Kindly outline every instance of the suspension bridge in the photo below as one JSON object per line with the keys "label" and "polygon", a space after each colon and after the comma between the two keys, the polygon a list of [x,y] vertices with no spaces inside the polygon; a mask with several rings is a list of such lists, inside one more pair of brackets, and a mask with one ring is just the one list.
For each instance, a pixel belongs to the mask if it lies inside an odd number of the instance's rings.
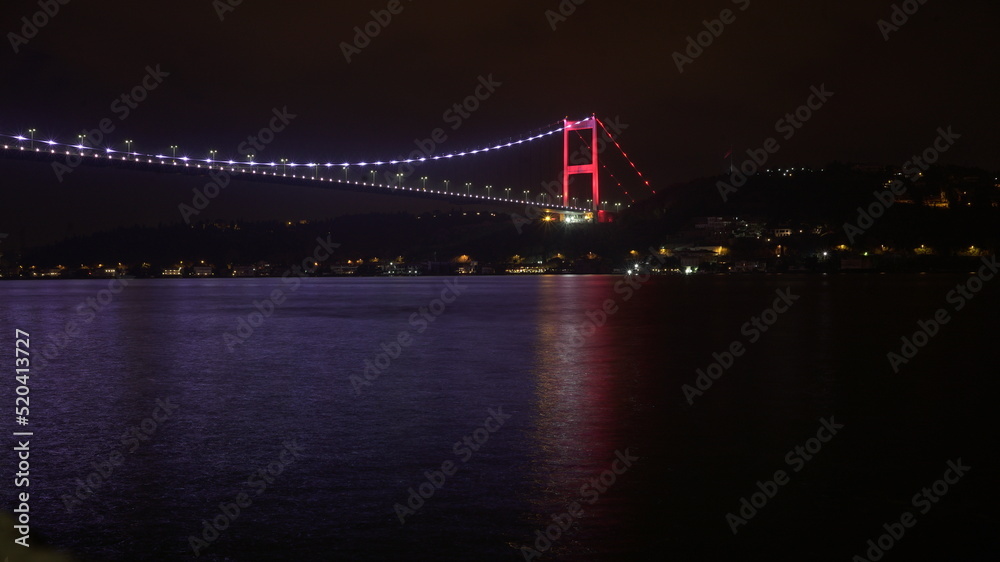
{"label": "suspension bridge", "polygon": [[[280,158],[276,161],[260,162],[252,153],[237,159],[221,159],[213,149],[203,159],[178,153],[179,146],[170,145],[169,154],[134,151],[134,140],[124,140],[125,150],[117,146],[92,146],[85,135],[78,135],[76,144],[49,138],[38,138],[35,128],[19,134],[0,134],[4,156],[50,159],[58,176],[61,170],[70,171],[81,165],[123,166],[148,171],[176,171],[215,177],[227,173],[234,179],[248,179],[297,185],[316,185],[356,191],[429,197],[461,202],[502,206],[523,205],[537,209],[548,220],[612,222],[620,210],[635,202],[635,198],[655,194],[646,178],[602,120],[591,116],[580,120],[566,119],[530,133],[473,148],[436,154],[434,149],[417,151],[405,158],[318,162]],[[539,169],[556,171],[552,146],[542,150],[523,148],[538,145],[547,138],[557,138],[561,132],[562,136],[561,171],[538,178]],[[442,177],[460,174],[462,181],[431,179],[430,175],[413,176],[418,169],[425,175],[433,169]],[[511,174],[511,169],[532,167],[528,174],[515,179],[498,179]],[[509,160],[491,158],[502,154]],[[494,187],[501,185],[521,187]]]}

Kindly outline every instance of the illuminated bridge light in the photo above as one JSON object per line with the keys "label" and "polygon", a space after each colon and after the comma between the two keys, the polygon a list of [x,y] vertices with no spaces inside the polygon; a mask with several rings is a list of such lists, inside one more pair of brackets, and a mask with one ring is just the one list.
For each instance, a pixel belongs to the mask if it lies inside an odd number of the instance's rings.
{"label": "illuminated bridge light", "polygon": [[[179,157],[160,154],[146,154],[130,151],[121,152],[107,146],[103,152],[109,160],[114,160],[114,154],[123,154],[121,160],[126,162],[134,158],[134,162],[177,166],[179,162],[184,162],[185,167],[190,167],[190,162],[195,162],[198,169],[204,162],[207,169],[215,169],[215,163],[220,170],[228,169],[235,173],[245,173],[248,169],[254,174],[258,173],[255,168],[259,166],[267,168],[270,172],[261,169],[260,175],[279,177],[275,170],[279,163],[275,162],[260,163],[252,161],[217,160],[213,158],[197,159],[185,156]],[[429,162],[483,154],[521,145],[565,131],[568,126],[566,120],[549,130],[479,148],[434,155],[429,154],[416,158],[412,158],[358,162],[338,164],[346,170],[352,166],[380,166]],[[289,177],[284,171],[290,165],[294,172],[297,167],[313,168],[314,174],[300,174],[293,173],[290,177],[296,179],[333,182],[360,186],[411,191],[419,191],[452,197],[459,196],[478,199],[482,201],[497,201],[530,203],[529,199],[521,200],[483,195],[453,193],[447,190],[405,187],[400,184],[380,184],[319,177],[315,169],[321,166],[331,168],[337,164],[330,162],[324,164],[312,162],[308,163],[290,162],[284,160],[282,177]],[[92,147],[79,143],[75,145],[61,143],[54,139],[40,140],[40,144],[55,148],[61,153],[65,147],[67,155],[73,155],[68,149],[75,149],[79,155],[100,158],[100,147]],[[646,186],[650,184],[615,139],[611,139]],[[13,148],[23,151],[30,149],[40,153],[45,149],[20,145],[11,146],[4,144],[4,149],[9,150]],[[22,143],[30,139],[21,134],[14,136],[0,134],[0,136]],[[574,207],[563,205],[552,205],[553,208],[586,210],[586,207]],[[572,122],[576,124],[586,123],[588,119]],[[51,153],[56,154],[57,150],[51,149]]]}

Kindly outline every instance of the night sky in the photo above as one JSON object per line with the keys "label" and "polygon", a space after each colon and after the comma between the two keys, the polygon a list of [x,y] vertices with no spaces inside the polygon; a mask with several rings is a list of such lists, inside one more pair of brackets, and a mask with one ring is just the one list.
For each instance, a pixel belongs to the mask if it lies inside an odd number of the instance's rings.
{"label": "night sky", "polygon": [[[473,92],[482,76],[503,84],[449,138],[443,150],[460,149],[532,131],[569,116],[615,118],[629,125],[621,140],[656,188],[720,173],[731,145],[739,156],[775,135],[775,122],[807,101],[811,87],[823,85],[835,95],[772,157],[774,166],[821,166],[834,160],[898,165],[933,142],[938,127],[950,126],[963,137],[942,162],[999,170],[996,54],[1000,43],[995,32],[1000,6],[989,0],[954,2],[929,0],[886,40],[877,22],[892,17],[892,3],[866,0],[802,1],[725,0],[672,2],[585,0],[562,22],[545,13],[560,10],[558,0],[523,2],[402,1],[400,13],[348,63],[342,47],[389,2],[269,2],[245,0],[230,11],[209,0],[145,2],[71,0],[15,53],[9,33],[0,51],[0,133],[19,134],[36,127],[39,136],[70,142],[108,116],[114,120],[113,144],[135,138],[137,150],[166,153],[171,144],[202,158],[210,147],[234,155],[239,143],[268,123],[273,108],[287,108],[297,118],[267,149],[267,156],[336,161],[400,156],[414,150],[413,141],[445,125],[444,111]],[[33,242],[124,224],[178,221],[177,207],[203,179],[155,174],[79,169],[60,184],[47,163],[0,160],[0,232],[26,231]],[[211,208],[211,218],[312,218],[377,209],[427,209],[433,203],[264,184],[243,184]],[[727,8],[736,19],[680,72],[673,56]],[[142,82],[149,66],[170,74],[122,121],[112,102]],[[2,31],[21,33],[22,20],[40,11],[37,1],[10,0],[0,8]]]}

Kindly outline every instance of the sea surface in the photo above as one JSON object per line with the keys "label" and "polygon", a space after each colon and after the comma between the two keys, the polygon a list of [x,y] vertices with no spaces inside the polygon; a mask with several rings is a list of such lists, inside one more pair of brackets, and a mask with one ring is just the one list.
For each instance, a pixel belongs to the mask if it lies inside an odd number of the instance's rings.
{"label": "sea surface", "polygon": [[[19,503],[15,493],[30,492],[30,549],[12,545],[11,522],[5,518],[1,552],[15,560],[55,547],[82,561],[269,560],[833,560],[872,559],[881,537],[885,560],[998,560],[998,351],[1000,280],[982,283],[969,300],[949,293],[975,276],[857,274],[658,277],[578,276],[423,278],[220,279],[0,282],[0,345],[8,349],[0,395],[4,440],[2,506],[6,518]],[[29,425],[15,424],[15,329],[29,333],[31,360]],[[17,431],[30,431],[30,486],[15,487]],[[932,332],[910,351],[901,342],[922,328]],[[928,323],[941,308],[949,318],[935,329]],[[894,527],[907,512],[915,525]]]}

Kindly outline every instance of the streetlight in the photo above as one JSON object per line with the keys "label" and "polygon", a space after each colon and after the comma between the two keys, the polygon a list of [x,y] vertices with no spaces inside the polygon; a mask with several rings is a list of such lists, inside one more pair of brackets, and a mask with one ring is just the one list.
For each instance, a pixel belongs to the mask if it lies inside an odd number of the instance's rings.
{"label": "streetlight", "polygon": [[125,142],[127,148],[127,152],[130,156],[131,154],[131,147],[134,141],[132,140],[127,140],[123,141]]}
{"label": "streetlight", "polygon": [[467,182],[465,185],[467,188],[467,195],[470,195],[471,197],[471,188],[472,184],[471,182]]}
{"label": "streetlight", "polygon": [[345,183],[348,182],[348,174],[349,168],[348,166],[344,166],[343,169],[345,176]]}
{"label": "streetlight", "polygon": [[530,190],[525,190],[523,191],[524,195],[524,201],[528,201],[529,199]]}
{"label": "streetlight", "polygon": [[421,177],[421,178],[423,185],[423,190],[426,191],[426,183],[428,179],[428,177],[426,176]]}
{"label": "streetlight", "polygon": [[318,164],[313,163],[309,163],[308,166],[313,168],[314,174],[314,180],[319,178],[318,177]]}
{"label": "streetlight", "polygon": [[29,145],[31,149],[34,149],[33,140],[34,134],[36,131],[36,129],[29,129],[28,132],[29,132],[30,140],[30,145]]}
{"label": "streetlight", "polygon": [[216,150],[209,150],[210,160],[214,161],[215,160],[217,159],[217,155],[218,151]]}
{"label": "streetlight", "polygon": [[487,185],[485,188],[487,193],[487,197],[489,197],[491,195],[492,185]]}
{"label": "streetlight", "polygon": [[81,152],[81,154],[83,154],[83,150],[85,146],[84,142],[86,138],[86,134],[79,134],[78,136],[77,134],[78,140],[78,145]]}
{"label": "streetlight", "polygon": [[373,185],[375,184],[376,178],[376,170],[372,169],[370,173],[371,173],[372,180],[371,180]]}
{"label": "streetlight", "polygon": [[280,158],[280,162],[282,166],[282,172],[283,176],[286,175],[286,168],[288,161],[288,159],[284,158]]}
{"label": "streetlight", "polygon": [[506,197],[509,201],[510,198],[511,188],[507,187],[509,188],[505,188],[506,196]]}
{"label": "streetlight", "polygon": [[176,145],[171,145],[170,148],[172,151],[172,157],[175,158],[176,158],[176,152],[178,148],[178,146]]}
{"label": "streetlight", "polygon": [[576,207],[578,206],[578,198],[576,197],[572,197],[573,206]]}
{"label": "streetlight", "polygon": [[620,210],[622,203],[620,202],[616,202],[618,203],[615,203],[616,212],[620,212]]}
{"label": "streetlight", "polygon": [[450,180],[444,180],[445,187],[445,191],[450,193]]}
{"label": "streetlight", "polygon": [[403,179],[404,174],[402,173],[398,173],[396,174],[397,180],[397,188],[401,188],[401,184]]}
{"label": "streetlight", "polygon": [[608,203],[607,201],[603,201],[602,203],[602,207],[606,212]]}

